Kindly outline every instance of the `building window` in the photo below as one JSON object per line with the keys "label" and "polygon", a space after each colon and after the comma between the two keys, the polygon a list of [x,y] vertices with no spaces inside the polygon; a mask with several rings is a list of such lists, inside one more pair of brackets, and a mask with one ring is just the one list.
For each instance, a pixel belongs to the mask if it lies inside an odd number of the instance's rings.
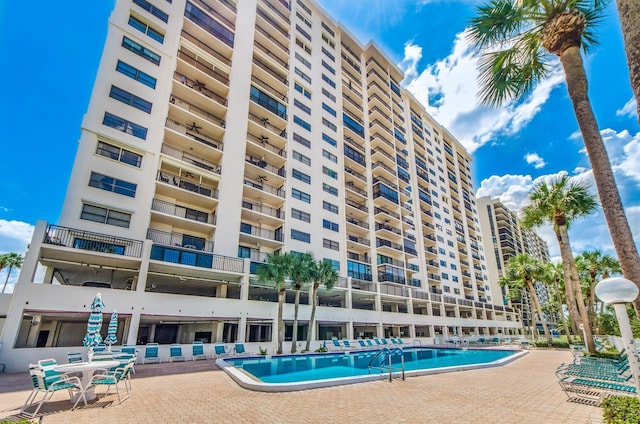
{"label": "building window", "polygon": [[308,184],[312,183],[311,182],[311,177],[308,175],[296,169],[292,169],[292,177]]}
{"label": "building window", "polygon": [[293,229],[291,229],[291,239],[300,241],[308,243],[310,243],[310,235],[311,234],[300,231]]}
{"label": "building window", "polygon": [[154,40],[162,44],[164,40],[164,34],[157,30],[153,28],[148,24],[130,14],[128,24],[134,28],[147,35]]}
{"label": "building window", "polygon": [[128,164],[139,168],[141,166],[142,156],[125,149],[100,141],[98,143],[96,153],[105,157]]}
{"label": "building window", "polygon": [[311,99],[311,92],[300,84],[296,82],[294,84],[294,89],[309,99]]}
{"label": "building window", "polygon": [[287,120],[287,111],[286,107],[270,96],[268,94],[253,86],[251,86],[250,95],[250,99],[259,105],[270,111],[278,116],[283,119]]}
{"label": "building window", "polygon": [[168,22],[168,14],[157,8],[148,2],[144,0],[133,0],[133,3],[139,6],[161,20],[166,23]]}
{"label": "building window", "polygon": [[447,262],[444,260],[440,260],[440,265],[444,267],[448,266],[447,265]]}
{"label": "building window", "polygon": [[[460,289],[458,288],[454,288],[454,294],[458,295],[462,294],[460,292]],[[454,279],[455,282],[458,279]]]}
{"label": "building window", "polygon": [[295,106],[304,112],[308,114],[312,113],[310,107],[307,106],[298,100],[296,99],[294,99],[294,106]]}
{"label": "building window", "polygon": [[446,273],[441,273],[442,279],[447,280],[449,279],[449,275]]}
{"label": "building window", "polygon": [[307,122],[295,115],[294,116],[294,123],[298,124],[300,126],[309,131],[311,131],[311,125]]}
{"label": "building window", "polygon": [[338,196],[338,190],[337,188],[325,183],[323,183],[323,191],[324,191],[335,196]]}
{"label": "building window", "polygon": [[293,208],[291,210],[291,217],[308,223],[310,222],[310,214]]}
{"label": "building window", "polygon": [[337,146],[337,141],[331,137],[324,133],[322,135],[323,142],[324,141],[335,147]]}
{"label": "building window", "polygon": [[114,99],[150,114],[152,107],[152,103],[143,99],[113,85],[112,84],[109,96]]}
{"label": "building window", "polygon": [[137,185],[129,182],[104,175],[96,172],[92,172],[90,177],[89,186],[112,192],[130,197],[135,197]]}
{"label": "building window", "polygon": [[332,231],[338,232],[339,230],[339,226],[338,224],[328,220],[324,219],[323,220],[323,228],[328,229]]}
{"label": "building window", "polygon": [[327,262],[331,264],[332,268],[337,271],[341,270],[340,269],[340,263],[338,260],[334,260],[327,258],[323,258],[323,262]]}
{"label": "building window", "polygon": [[[300,54],[301,53],[295,52],[295,58],[304,65],[308,68],[311,69],[311,63]],[[296,41],[298,41],[297,39]]]}
{"label": "building window", "polygon": [[300,200],[307,203],[310,203],[310,195],[294,188],[292,188],[292,197],[295,199]]}
{"label": "building window", "polygon": [[116,67],[116,71],[117,71],[135,80],[140,82],[145,85],[154,89],[156,85],[156,79],[132,66],[125,63],[119,60]]}
{"label": "building window", "polygon": [[339,243],[335,241],[324,238],[323,239],[323,247],[326,248],[337,251],[339,251]]}
{"label": "building window", "polygon": [[298,11],[296,11],[296,16],[306,25],[307,25],[310,29],[312,25],[310,21],[303,15]]}
{"label": "building window", "polygon": [[293,153],[293,158],[306,165],[311,165],[311,159],[308,157],[294,150]]}
{"label": "building window", "polygon": [[301,27],[297,24],[296,25],[296,30],[308,40],[311,41],[311,35],[308,33]]}
{"label": "building window", "polygon": [[[185,9],[184,15],[206,31],[213,35],[230,47],[233,48],[234,40],[234,34],[208,15],[189,2],[187,2]],[[206,6],[206,3],[202,2],[202,4]]]}
{"label": "building window", "polygon": [[324,174],[334,179],[337,179],[338,175],[337,172],[327,167],[323,166],[323,174]]}
{"label": "building window", "polygon": [[335,69],[328,64],[328,63],[323,60],[322,61],[322,66],[330,72],[335,75]]}
{"label": "building window", "polygon": [[322,47],[322,51],[328,58],[334,62],[335,62],[335,56],[328,51],[325,47]]}
{"label": "building window", "polygon": [[324,88],[322,88],[322,93],[328,98],[334,102],[336,102],[336,97],[327,90]]}
{"label": "building window", "polygon": [[322,104],[322,108],[326,111],[330,113],[331,115],[335,117],[337,116],[337,112],[332,108],[330,106],[323,102]]}
{"label": "building window", "polygon": [[155,53],[150,50],[125,36],[124,35],[122,43],[122,47],[155,64],[159,65],[161,59],[160,55]]}
{"label": "building window", "polygon": [[294,73],[308,83],[311,84],[311,78],[299,69],[300,68],[295,67],[294,69]]}
{"label": "building window", "polygon": [[333,213],[338,214],[339,212],[338,206],[335,205],[329,202],[323,201],[323,209],[329,211]]}
{"label": "building window", "polygon": [[120,227],[127,228],[130,226],[131,214],[97,206],[88,204],[83,204],[82,210],[80,218],[86,220]]}
{"label": "building window", "polygon": [[323,151],[322,156],[327,159],[334,163],[337,163],[337,156],[323,149]]}
{"label": "building window", "polygon": [[334,81],[323,73],[322,75],[322,79],[329,84],[332,88],[336,88],[336,85]]}
{"label": "building window", "polygon": [[147,128],[141,126],[109,113],[106,111],[103,120],[103,125],[107,126],[126,133],[134,136],[141,139],[146,139],[147,132]]}
{"label": "building window", "polygon": [[322,124],[334,131],[337,131],[337,126],[328,120],[324,118],[322,118]]}
{"label": "building window", "polygon": [[305,138],[294,132],[293,135],[293,140],[308,148],[310,148],[311,144],[311,142]]}

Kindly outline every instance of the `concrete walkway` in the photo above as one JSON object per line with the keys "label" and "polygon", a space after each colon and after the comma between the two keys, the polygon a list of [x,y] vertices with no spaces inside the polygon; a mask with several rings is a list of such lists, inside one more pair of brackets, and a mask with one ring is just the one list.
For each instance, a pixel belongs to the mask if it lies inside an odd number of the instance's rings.
{"label": "concrete walkway", "polygon": [[[60,423],[239,423],[416,423],[536,423],[571,424],[602,423],[601,408],[567,402],[553,373],[557,365],[570,360],[572,356],[566,351],[531,350],[529,355],[502,367],[409,378],[405,381],[396,380],[392,383],[381,381],[287,393],[261,393],[242,389],[210,360],[182,363],[138,365],[133,380],[132,397],[119,406],[115,393],[72,412],[67,393],[56,393],[51,401],[41,408],[42,422],[47,424]],[[30,390],[30,380],[26,373],[0,374],[0,419],[6,417],[15,419]]]}

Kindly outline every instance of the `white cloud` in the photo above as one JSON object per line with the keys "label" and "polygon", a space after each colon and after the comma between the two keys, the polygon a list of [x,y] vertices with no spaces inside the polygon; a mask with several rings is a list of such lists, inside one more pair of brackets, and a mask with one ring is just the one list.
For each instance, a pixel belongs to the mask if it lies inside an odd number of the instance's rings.
{"label": "white cloud", "polygon": [[531,164],[537,169],[543,168],[546,164],[546,163],[542,157],[541,157],[536,153],[527,153],[524,158],[528,164]]}
{"label": "white cloud", "polygon": [[25,253],[32,237],[34,226],[28,223],[14,220],[8,221],[0,218],[0,253],[14,252],[21,254]]}
{"label": "white cloud", "polygon": [[616,111],[616,116],[625,116],[638,119],[636,102],[634,97],[630,97],[632,98],[621,108],[617,110]]}
{"label": "white cloud", "polygon": [[428,111],[456,136],[469,152],[473,153],[479,147],[494,140],[499,135],[514,135],[529,123],[548,99],[553,89],[564,82],[562,70],[559,65],[551,67],[549,77],[540,82],[529,96],[522,100],[509,102],[498,109],[480,105],[475,97],[478,92],[477,53],[467,40],[467,33],[463,32],[456,35],[451,54],[421,70],[408,66],[417,64],[422,55],[422,47],[407,42],[411,49],[405,48],[405,56],[400,65],[405,72],[404,85]]}

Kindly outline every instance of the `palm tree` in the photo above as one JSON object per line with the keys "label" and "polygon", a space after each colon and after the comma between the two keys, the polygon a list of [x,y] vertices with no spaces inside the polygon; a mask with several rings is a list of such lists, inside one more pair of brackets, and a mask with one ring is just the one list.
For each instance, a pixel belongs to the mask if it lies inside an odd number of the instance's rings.
{"label": "palm tree", "polygon": [[318,290],[321,284],[325,289],[330,290],[332,289],[338,280],[339,276],[338,272],[333,267],[331,263],[327,261],[321,260],[320,261],[316,261],[312,270],[313,283],[310,294],[310,300],[312,304],[311,314],[309,322],[309,329],[307,334],[306,349],[309,352],[312,335],[312,329],[315,325],[315,321],[316,309],[318,301]]}
{"label": "palm tree", "polygon": [[577,218],[586,216],[594,212],[597,207],[595,196],[589,193],[589,187],[585,184],[570,181],[568,176],[562,175],[549,183],[543,182],[534,187],[529,194],[528,203],[522,210],[522,225],[527,228],[537,227],[545,223],[551,223],[559,245],[563,267],[567,304],[573,324],[582,323],[584,327],[584,342],[590,354],[595,352],[595,348],[588,317],[584,302],[577,271],[570,245],[568,230],[571,223]]}
{"label": "palm tree", "polygon": [[294,315],[291,352],[296,354],[297,348],[298,322],[298,315],[301,289],[306,285],[313,281],[313,277],[312,270],[315,265],[315,261],[312,254],[308,253],[302,254],[294,254],[291,266],[290,278],[291,278],[295,292]]}
{"label": "palm tree", "polygon": [[624,42],[632,89],[635,96],[638,116],[638,121],[640,124],[640,3],[636,0],[617,0],[618,12],[624,38]]}
{"label": "palm tree", "polygon": [[283,306],[286,295],[286,280],[289,278],[292,260],[292,256],[289,252],[284,254],[269,254],[266,259],[264,264],[261,264],[256,270],[256,275],[261,283],[273,286],[278,291],[278,318],[277,353],[282,354],[282,345],[284,337]]}
{"label": "palm tree", "polygon": [[619,271],[619,265],[615,259],[609,255],[605,255],[600,250],[585,251],[576,257],[576,263],[579,273],[585,276],[587,292],[588,311],[591,326],[595,329],[596,317],[596,309],[595,286],[598,281],[603,278],[611,272],[615,272]]}
{"label": "palm tree", "polygon": [[536,313],[541,324],[549,346],[552,344],[551,335],[548,329],[534,284],[536,280],[539,280],[543,273],[544,267],[540,261],[527,254],[520,254],[509,259],[506,265],[506,278],[510,281],[510,285],[516,287],[520,286],[527,290],[531,301],[531,305],[533,322],[537,324]]}
{"label": "palm tree", "polygon": [[512,284],[518,284],[518,281],[513,282],[509,280],[506,276],[500,276],[498,280],[498,284],[502,287],[506,287],[507,293],[505,297],[509,299],[516,312],[519,316],[519,320],[521,324],[522,334],[525,335],[527,331],[524,324],[524,320],[523,301],[522,302],[523,294],[523,287],[516,286],[512,286]]}
{"label": "palm tree", "polygon": [[[563,67],[568,91],[592,168],[593,175],[609,230],[624,276],[640,287],[640,258],[622,204],[609,159],[587,93],[587,81],[580,49],[586,50],[596,43],[594,28],[603,15],[608,2],[603,0],[492,0],[478,8],[476,17],[471,20],[469,38],[484,53],[479,65],[481,90],[480,95],[482,103],[497,106],[511,99],[520,98],[531,92],[535,85],[549,74],[548,64],[554,55],[558,56]],[[636,313],[640,315],[640,298],[634,302]]]}
{"label": "palm tree", "polygon": [[23,263],[24,257],[18,253],[13,252],[2,255],[0,262],[2,263],[2,267],[0,267],[0,271],[4,267],[8,267],[6,278],[2,287],[0,293],[4,293],[10,277],[13,269],[14,268],[20,269]]}
{"label": "palm tree", "polygon": [[564,328],[565,334],[569,342],[571,342],[571,334],[568,322],[563,312],[562,304],[565,304],[562,294],[564,285],[562,264],[554,264],[550,262],[545,264],[544,280],[549,284],[553,284],[554,290],[556,297],[556,301],[558,305],[558,314]]}

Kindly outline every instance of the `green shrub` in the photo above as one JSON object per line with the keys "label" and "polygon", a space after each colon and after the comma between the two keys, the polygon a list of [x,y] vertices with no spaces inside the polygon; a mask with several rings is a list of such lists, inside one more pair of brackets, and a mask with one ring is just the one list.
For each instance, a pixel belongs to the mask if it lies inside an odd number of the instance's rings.
{"label": "green shrub", "polygon": [[17,420],[18,421],[14,420],[4,419],[0,420],[0,424],[30,424],[34,423],[30,420],[23,418],[21,418]]}
{"label": "green shrub", "polygon": [[328,352],[328,350],[326,346],[320,346],[319,348],[314,351],[318,353],[323,353]]}
{"label": "green shrub", "polygon": [[640,423],[640,401],[637,397],[619,396],[612,396],[605,398],[602,404],[603,412],[603,419],[606,424],[627,424]]}
{"label": "green shrub", "polygon": [[268,351],[266,348],[264,349],[260,347],[258,348],[259,352],[259,355],[263,356],[267,355]]}

